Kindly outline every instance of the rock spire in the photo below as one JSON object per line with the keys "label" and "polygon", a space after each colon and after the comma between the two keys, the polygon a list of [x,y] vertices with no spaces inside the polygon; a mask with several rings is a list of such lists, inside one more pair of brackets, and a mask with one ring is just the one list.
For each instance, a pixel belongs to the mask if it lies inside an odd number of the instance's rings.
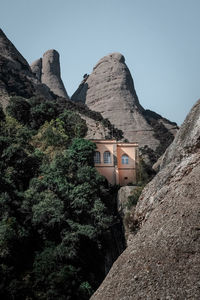
{"label": "rock spire", "polygon": [[47,51],[43,54],[43,58],[41,58],[32,63],[31,66],[32,71],[41,82],[42,83],[49,87],[50,89],[55,95],[69,99],[68,95],[65,88],[61,78],[59,54],[56,50],[52,49]]}
{"label": "rock spire", "polygon": [[[102,58],[93,69],[93,71],[90,76],[85,77],[77,90],[71,98],[74,101],[79,101],[83,102],[92,110],[100,112],[104,118],[108,118],[112,124],[113,124],[124,132],[124,137],[130,141],[134,141],[139,142],[140,147],[148,146],[150,148],[154,150],[161,144],[158,132],[158,127],[163,127],[166,134],[173,134],[173,128],[176,133],[177,125],[163,118],[157,114],[144,109],[139,102],[135,89],[133,80],[130,71],[125,63],[125,59],[123,55],[119,53],[112,53]],[[160,138],[162,135],[160,132]]]}
{"label": "rock spire", "polygon": [[40,82],[33,74],[30,67],[28,63],[12,43],[7,37],[0,28],[0,102],[5,110],[10,97],[15,95],[24,97],[29,98],[35,95],[41,96],[47,99],[52,99],[52,95],[51,95],[48,87]]}

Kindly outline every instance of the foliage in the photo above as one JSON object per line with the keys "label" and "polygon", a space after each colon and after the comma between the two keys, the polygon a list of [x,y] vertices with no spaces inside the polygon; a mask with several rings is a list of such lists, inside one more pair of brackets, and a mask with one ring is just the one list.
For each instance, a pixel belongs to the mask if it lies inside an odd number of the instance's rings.
{"label": "foliage", "polygon": [[140,149],[142,155],[140,155],[139,160],[138,166],[137,169],[137,181],[139,185],[143,185],[148,183],[155,175],[156,173],[152,168],[152,166],[148,164],[143,160],[143,156],[144,156],[148,153],[152,153],[152,150],[146,146]]}
{"label": "foliage", "polygon": [[128,210],[130,210],[134,205],[135,207],[137,203],[140,196],[145,185],[141,185],[143,186],[136,186],[132,193],[131,194],[128,198],[127,205]]}
{"label": "foliage", "polygon": [[[159,145],[156,149],[153,154],[151,149],[146,148],[144,150],[148,151],[149,156],[150,155],[152,163],[155,163],[158,159],[165,151],[167,148],[172,142],[174,138],[174,136],[164,125],[160,120],[162,119],[162,120],[171,125],[176,129],[178,128],[176,123],[170,121],[164,118],[160,115],[150,110],[145,110],[143,113],[148,123],[153,127],[154,133],[154,137],[161,142],[160,143]],[[150,150],[151,150],[151,153],[149,153]]]}
{"label": "foliage", "polygon": [[95,146],[92,142],[82,139],[87,130],[85,122],[73,112],[65,110],[61,112],[49,103],[41,103],[36,99],[27,99],[18,98],[16,103],[11,103],[8,109],[9,116],[3,117],[0,126],[0,249],[0,275],[1,279],[0,292],[1,299],[88,299],[104,277],[104,235],[109,229],[113,221],[113,217],[109,212],[109,188],[105,179],[99,175],[93,165],[93,157]]}
{"label": "foliage", "polygon": [[30,116],[30,111],[31,107],[27,100],[25,98],[16,96],[10,99],[10,102],[7,108],[7,113],[18,121],[23,124],[27,124],[29,120]]}
{"label": "foliage", "polygon": [[3,111],[3,109],[0,103],[0,122],[5,121],[5,115]]}
{"label": "foliage", "polygon": [[[11,97],[10,102],[7,108],[7,113],[9,114],[23,124],[27,125],[33,129],[37,129],[45,123],[45,121],[50,121],[59,117],[65,124],[65,129],[70,131],[71,134],[74,130],[74,134],[78,137],[83,137],[87,131],[87,127],[85,121],[81,119],[77,112],[102,123],[105,128],[106,126],[109,130],[109,137],[113,137],[118,140],[123,138],[123,134],[121,130],[116,129],[110,122],[108,119],[104,119],[100,113],[92,111],[85,105],[80,103],[78,104],[69,100],[67,101],[63,98],[58,98],[52,101],[45,99],[41,97],[35,96],[28,99],[21,97],[13,96],[15,97]],[[20,108],[21,106],[22,110]]]}

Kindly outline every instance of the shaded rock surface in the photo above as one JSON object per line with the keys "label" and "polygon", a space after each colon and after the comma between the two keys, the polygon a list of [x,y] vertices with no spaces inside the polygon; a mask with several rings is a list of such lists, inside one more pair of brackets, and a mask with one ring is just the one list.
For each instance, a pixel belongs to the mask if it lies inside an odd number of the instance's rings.
{"label": "shaded rock surface", "polygon": [[35,75],[37,79],[41,82],[42,70],[42,58],[41,58],[39,59],[38,59],[31,64],[31,66],[30,66],[32,71]]}
{"label": "shaded rock surface", "polygon": [[55,95],[69,99],[68,95],[65,88],[61,78],[59,53],[56,50],[52,49],[47,51],[43,54],[43,58],[41,58],[33,62],[31,65],[32,72],[35,74],[39,81],[49,87],[49,88]]}
{"label": "shaded rock surface", "polygon": [[19,52],[9,39],[6,36],[0,28],[0,102],[4,109],[8,103],[9,97],[15,95],[24,97],[28,98],[34,95],[45,96],[48,100],[53,98],[48,87],[40,83],[40,81],[35,77],[30,68],[29,65],[25,59]]}
{"label": "shaded rock surface", "polygon": [[133,299],[200,299],[200,186],[199,182],[200,174],[200,99],[193,108],[180,129],[173,142],[164,154],[161,165],[161,170],[145,188],[139,200],[134,216],[135,235],[127,249],[123,253],[116,261],[102,284],[92,297],[91,300],[106,299],[124,300]]}
{"label": "shaded rock surface", "polygon": [[136,187],[137,186],[124,186],[119,189],[117,199],[117,203],[118,211],[122,218],[123,218],[125,214],[127,211],[127,206],[128,198],[132,193]]}
{"label": "shaded rock surface", "polygon": [[94,68],[92,73],[84,78],[79,87],[72,97],[72,101],[78,101],[86,103],[89,108],[99,112],[113,124],[124,132],[124,137],[130,141],[138,142],[140,147],[144,147],[146,145],[154,151],[162,144],[165,137],[165,149],[173,139],[173,135],[177,130],[177,125],[163,118],[159,115],[153,112],[147,111],[140,105],[134,86],[133,80],[129,70],[125,63],[124,56],[119,53],[113,53],[102,58]]}
{"label": "shaded rock surface", "polygon": [[26,60],[25,59],[11,42],[6,36],[2,30],[0,28],[0,53],[1,57],[4,57],[9,60],[9,66],[19,70],[25,70],[30,71],[30,68]]}
{"label": "shaded rock surface", "polygon": [[105,139],[105,137],[110,135],[110,133],[109,129],[102,124],[102,122],[97,121],[89,117],[82,114],[80,114],[81,118],[85,120],[87,125],[88,129],[86,137],[88,139]]}
{"label": "shaded rock surface", "polygon": [[50,74],[52,72],[58,78],[60,74],[59,56],[52,50],[49,52],[55,54],[56,58],[53,62],[57,64],[53,72],[51,69],[52,66],[48,59],[49,55],[47,50],[47,61],[39,59],[32,64],[30,68],[27,62],[4,33],[1,29],[0,32],[0,103],[3,107],[5,109],[9,102],[10,96],[21,96],[25,98],[29,98],[35,96],[39,96],[47,100],[58,100],[61,107],[63,102],[63,109],[68,109],[79,113],[82,118],[86,120],[88,128],[88,130],[86,138],[91,139],[99,139],[111,138],[112,134],[118,140],[123,138],[122,132],[113,126],[109,121],[104,119],[100,113],[89,110],[87,106],[83,104],[77,104],[65,98],[57,96],[53,93],[52,93],[47,85],[41,82],[42,78],[42,67],[45,63],[46,65],[43,70],[47,70]]}

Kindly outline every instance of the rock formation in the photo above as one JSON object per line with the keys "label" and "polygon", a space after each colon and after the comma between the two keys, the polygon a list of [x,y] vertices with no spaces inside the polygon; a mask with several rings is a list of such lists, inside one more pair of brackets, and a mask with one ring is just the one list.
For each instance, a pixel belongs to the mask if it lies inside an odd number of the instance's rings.
{"label": "rock formation", "polygon": [[112,124],[113,124],[124,132],[124,137],[130,141],[139,142],[140,147],[148,146],[150,148],[155,151],[162,144],[163,146],[163,138],[170,142],[173,138],[173,134],[177,131],[177,125],[163,118],[159,115],[143,108],[140,104],[135,90],[133,80],[129,70],[125,63],[124,57],[119,53],[113,53],[102,58],[94,68],[92,74],[84,78],[78,89],[71,98],[74,101],[79,101],[85,103],[92,110],[100,112],[104,118],[108,118]]}
{"label": "rock formation", "polygon": [[4,57],[9,60],[9,66],[19,70],[25,70],[30,71],[30,68],[26,60],[25,59],[16,48],[10,41],[6,36],[2,30],[0,28],[0,53],[1,57]]}
{"label": "rock formation", "polygon": [[42,70],[42,58],[41,58],[39,59],[38,59],[31,64],[31,66],[30,66],[32,71],[35,75],[37,79],[41,82]]}
{"label": "rock formation", "polygon": [[161,170],[145,188],[140,198],[134,214],[134,220],[135,232],[132,241],[127,248],[114,264],[108,275],[96,293],[92,296],[91,300],[103,300],[112,299],[116,300],[141,299],[200,299],[200,285],[199,281],[200,267],[200,187],[199,183],[200,173],[200,99],[192,109],[176,136],[173,142],[164,154],[161,165]]}
{"label": "rock formation", "polygon": [[12,43],[6,36],[0,28],[0,102],[3,106],[5,108],[9,101],[9,97],[14,95],[21,96],[28,98],[35,95],[43,96],[48,99],[52,99],[52,95],[50,93],[49,88],[43,84],[42,85],[36,77],[35,77],[30,68],[29,65],[25,59],[19,52]]}
{"label": "rock formation", "polygon": [[32,63],[31,67],[32,71],[41,82],[42,83],[49,87],[50,89],[55,95],[69,99],[65,88],[61,78],[60,71],[60,67],[59,54],[56,50],[52,49],[45,52],[42,59],[41,58]]}
{"label": "rock formation", "polygon": [[[30,68],[27,62],[3,32],[1,29],[0,32],[0,103],[5,110],[11,96],[21,96],[25,98],[29,98],[35,96],[40,96],[48,100],[54,100],[58,99],[59,103],[63,102],[63,107],[67,106],[69,110],[72,110],[80,114],[81,117],[86,120],[88,130],[86,138],[91,139],[102,139],[109,138],[113,132],[115,138],[120,139],[123,137],[122,132],[115,128],[113,126],[109,121],[104,120],[102,116],[98,113],[90,110],[84,105],[78,105],[68,99],[68,95],[64,100],[63,96],[67,95],[60,78],[60,73],[59,54],[54,50],[47,51],[44,55],[42,59],[38,59],[32,64]],[[49,86],[57,94],[61,93],[61,98],[51,92],[50,92]],[[46,85],[41,81],[46,80]],[[50,83],[52,79],[54,82]]]}

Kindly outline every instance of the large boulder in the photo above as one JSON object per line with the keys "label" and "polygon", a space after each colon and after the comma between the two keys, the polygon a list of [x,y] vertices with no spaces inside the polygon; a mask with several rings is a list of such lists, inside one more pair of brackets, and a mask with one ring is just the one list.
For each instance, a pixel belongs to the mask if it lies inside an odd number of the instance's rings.
{"label": "large boulder", "polygon": [[90,76],[85,76],[78,89],[71,98],[73,101],[77,101],[85,103],[92,110],[100,112],[104,118],[108,118],[112,124],[113,124],[124,132],[124,136],[127,140],[137,142],[139,143],[140,148],[147,146],[154,151],[159,149],[157,159],[162,153],[173,139],[173,137],[177,130],[177,125],[163,118],[159,115],[143,108],[139,102],[134,86],[133,80],[130,71],[125,63],[125,59],[123,55],[119,53],[113,53],[102,58],[94,68]]}
{"label": "large boulder", "polygon": [[140,299],[200,299],[200,222],[200,186],[199,182],[200,174],[200,99],[193,108],[178,132],[174,141],[164,154],[161,165],[161,170],[145,188],[140,198],[134,214],[134,224],[135,232],[132,240],[128,247],[116,261],[102,284],[91,299],[94,300],[105,300],[110,299],[117,300]]}

